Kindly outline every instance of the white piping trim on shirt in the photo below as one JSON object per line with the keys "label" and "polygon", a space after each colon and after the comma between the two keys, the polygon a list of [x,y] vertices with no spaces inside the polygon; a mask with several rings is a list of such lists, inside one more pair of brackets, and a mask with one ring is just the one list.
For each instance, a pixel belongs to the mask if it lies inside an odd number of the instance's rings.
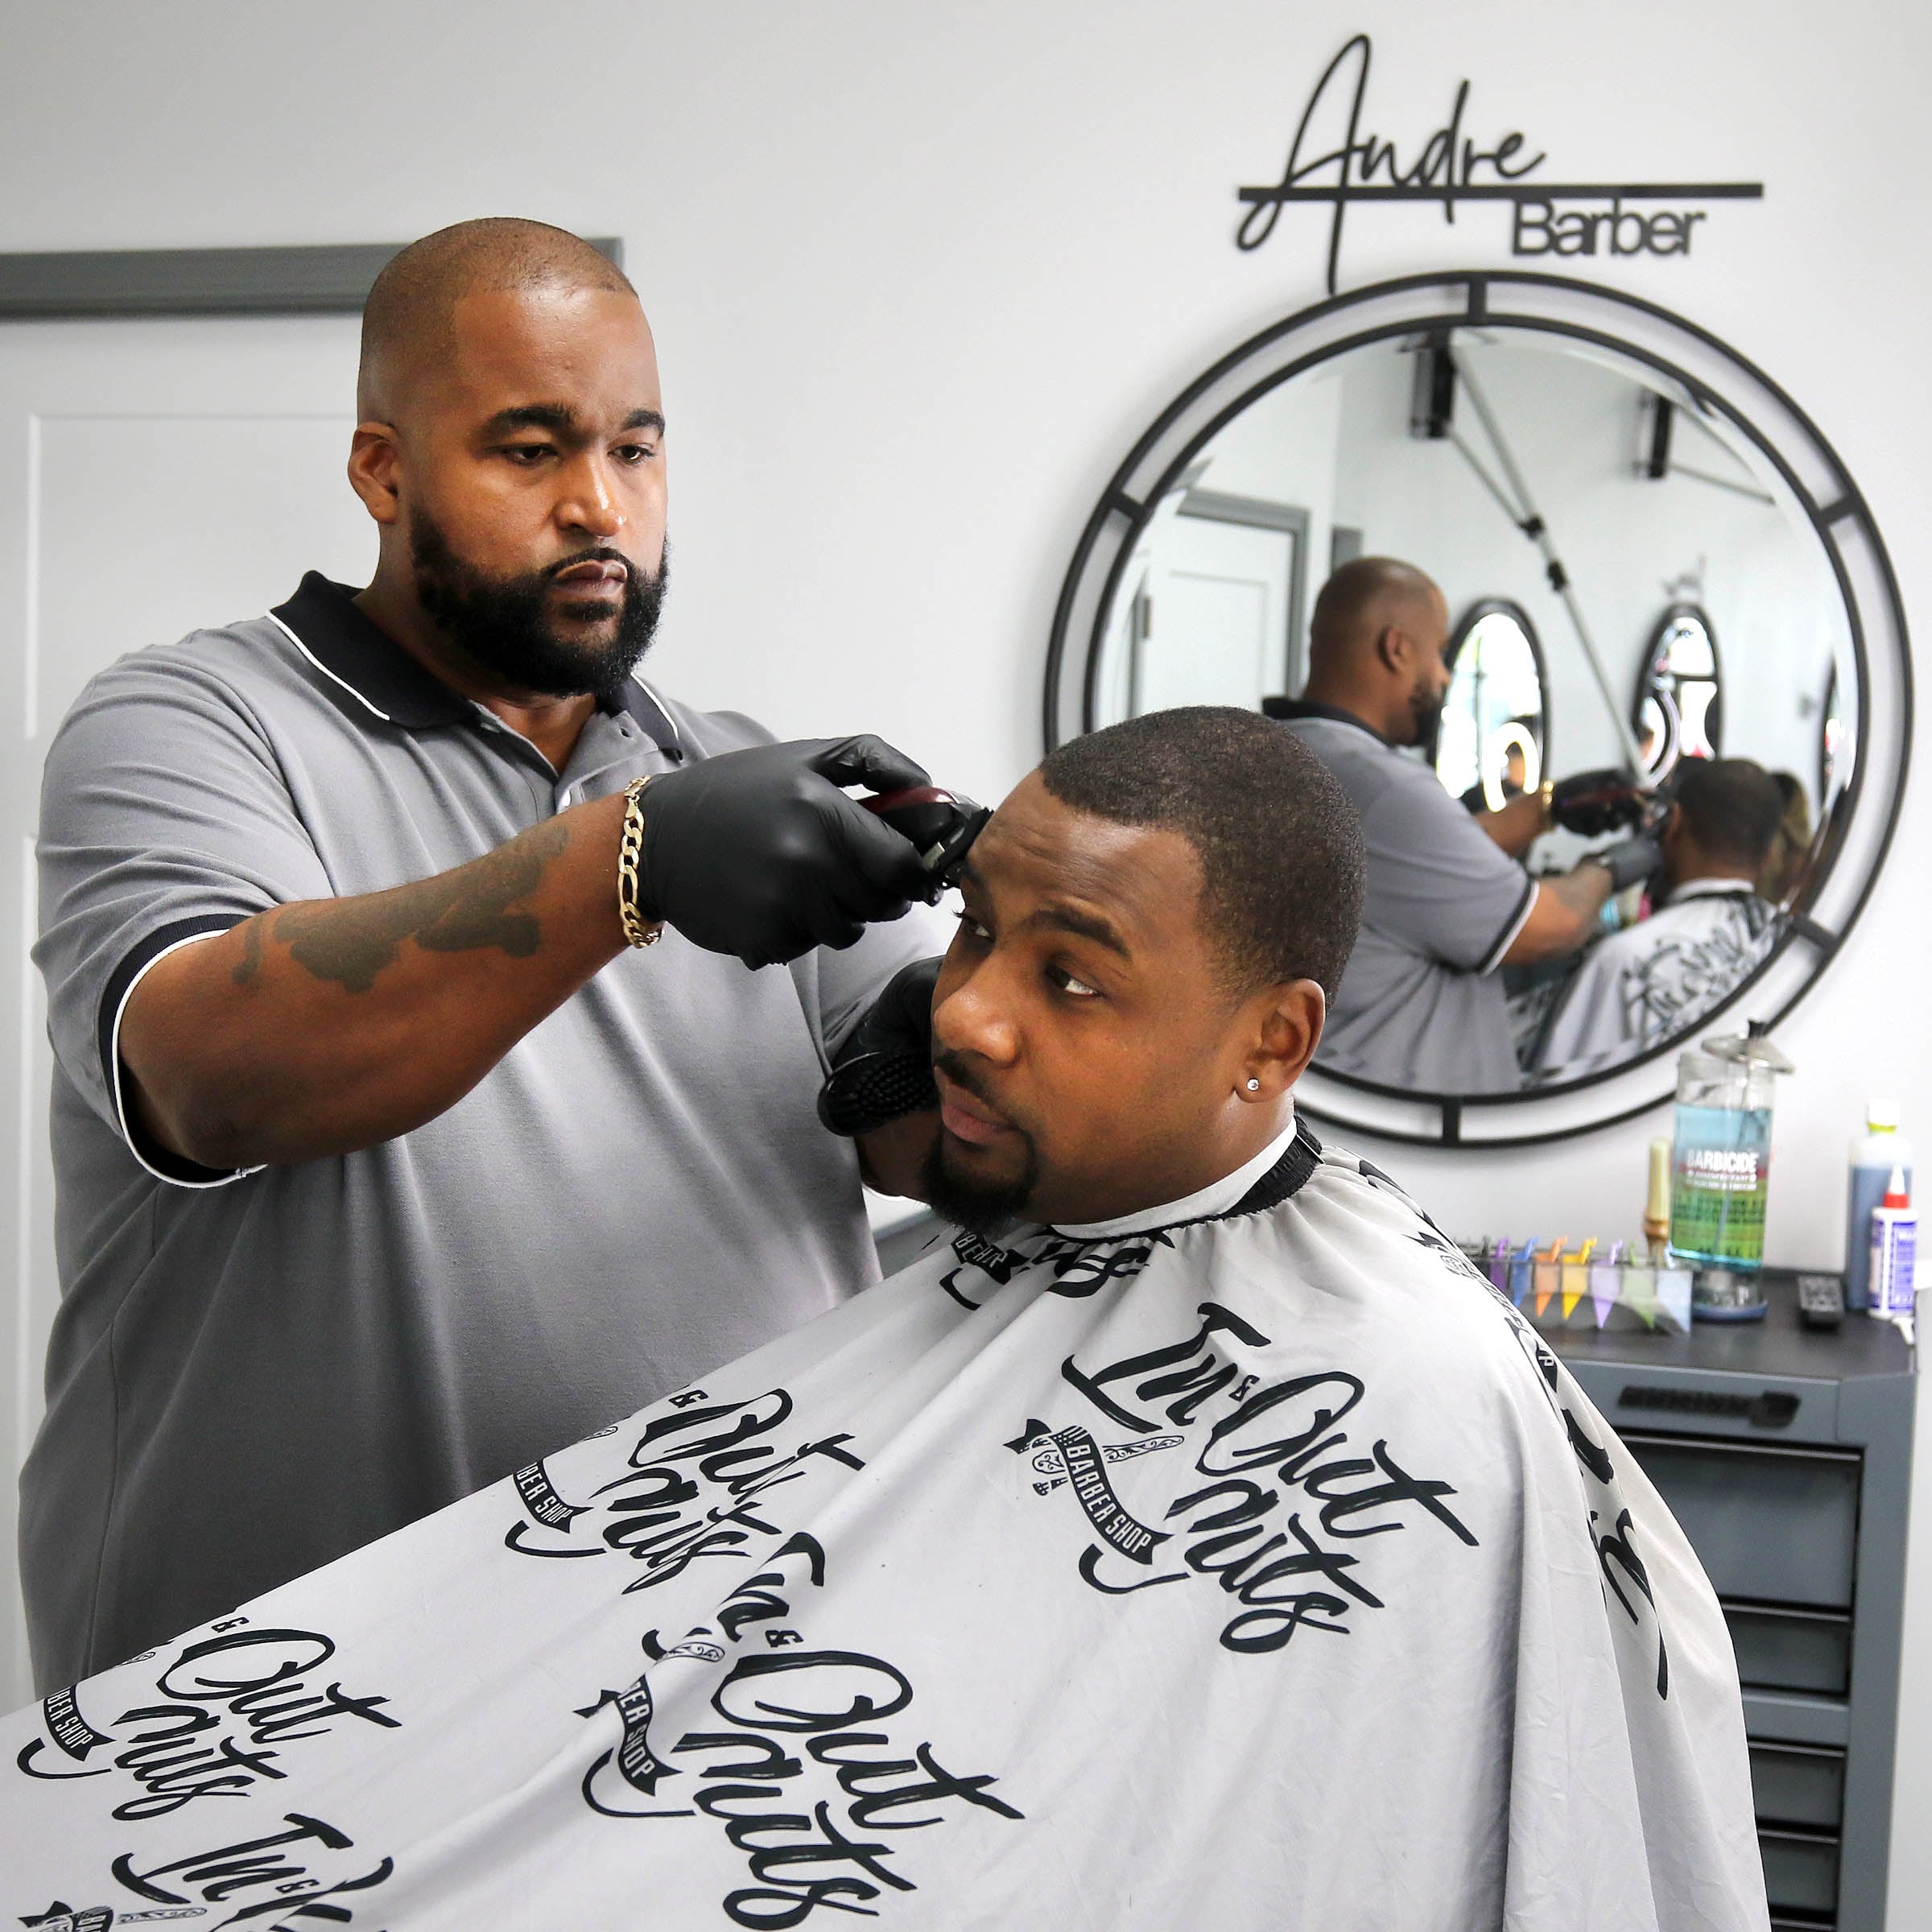
{"label": "white piping trim on shirt", "polygon": [[140,967],[126,988],[116,1009],[111,1034],[111,1098],[116,1121],[124,1141],[143,1170],[171,1186],[199,1190],[217,1187],[262,1170],[261,1166],[238,1169],[208,1179],[191,1180],[162,1171],[147,1159],[128,1125],[122,1088],[119,1038],[122,1019],[130,1000],[145,976],[163,960],[182,948],[221,935],[218,931],[186,936],[163,948]]}
{"label": "white piping trim on shirt", "polygon": [[332,671],[315,655],[298,634],[271,610],[266,615],[293,643],[311,664],[356,699],[378,719],[386,723],[394,723],[390,716],[379,708],[353,684]]}
{"label": "white piping trim on shirt", "polygon": [[1518,914],[1506,927],[1496,943],[1477,970],[1479,976],[1485,976],[1496,969],[1531,917],[1541,887],[1533,877],[1528,880],[1528,889]]}
{"label": "white piping trim on shirt", "polygon": [[644,678],[634,671],[631,675],[633,680],[642,687],[658,708],[673,733],[673,748],[682,755],[683,749],[681,731],[675,716],[662,696]]}

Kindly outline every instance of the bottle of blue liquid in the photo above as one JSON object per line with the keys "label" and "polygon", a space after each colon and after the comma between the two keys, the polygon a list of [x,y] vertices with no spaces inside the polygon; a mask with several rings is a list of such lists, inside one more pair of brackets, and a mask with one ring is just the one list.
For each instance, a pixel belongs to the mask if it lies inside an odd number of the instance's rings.
{"label": "bottle of blue liquid", "polygon": [[1880,1203],[1893,1167],[1901,1169],[1908,1195],[1911,1189],[1913,1153],[1909,1142],[1898,1130],[1899,1110],[1895,1100],[1872,1099],[1867,1105],[1867,1133],[1852,1141],[1851,1148],[1846,1244],[1845,1304],[1847,1310],[1867,1311],[1870,1307],[1869,1279],[1872,1212]]}
{"label": "bottle of blue liquid", "polygon": [[1754,1022],[1744,1036],[1710,1039],[1680,1055],[1674,1143],[1670,1248],[1674,1257],[1711,1268],[1750,1271],[1762,1267],[1770,1156],[1773,1080],[1791,1064],[1764,1036],[1763,1025]]}

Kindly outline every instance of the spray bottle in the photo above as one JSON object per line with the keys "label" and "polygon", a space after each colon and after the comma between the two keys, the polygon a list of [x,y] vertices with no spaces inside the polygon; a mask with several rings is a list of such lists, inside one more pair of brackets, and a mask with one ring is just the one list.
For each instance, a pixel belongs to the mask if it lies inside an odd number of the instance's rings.
{"label": "spray bottle", "polygon": [[1867,1289],[1870,1265],[1872,1212],[1880,1205],[1894,1168],[1902,1170],[1905,1191],[1909,1197],[1913,1173],[1913,1151],[1908,1139],[1898,1131],[1898,1108],[1895,1100],[1875,1099],[1867,1104],[1867,1132],[1851,1143],[1846,1249],[1845,1306],[1849,1311],[1882,1312]]}
{"label": "spray bottle", "polygon": [[1904,1169],[1894,1166],[1880,1205],[1872,1211],[1870,1219],[1869,1274],[1869,1314],[1909,1323],[1915,1311],[1916,1218],[1912,1208]]}

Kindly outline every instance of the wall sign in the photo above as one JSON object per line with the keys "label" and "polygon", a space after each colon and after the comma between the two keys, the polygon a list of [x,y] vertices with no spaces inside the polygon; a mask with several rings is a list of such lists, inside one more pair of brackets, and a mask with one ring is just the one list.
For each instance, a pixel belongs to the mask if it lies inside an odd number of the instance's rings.
{"label": "wall sign", "polygon": [[1472,83],[1459,81],[1447,119],[1409,150],[1363,127],[1373,52],[1369,35],[1357,33],[1330,60],[1304,107],[1279,181],[1236,190],[1245,210],[1235,238],[1242,250],[1256,250],[1271,236],[1282,208],[1307,202],[1331,208],[1326,275],[1327,293],[1337,293],[1345,216],[1352,205],[1406,201],[1438,201],[1451,224],[1459,203],[1496,201],[1511,204],[1510,253],[1516,257],[1554,258],[1689,255],[1707,211],[1696,204],[1713,200],[1761,199],[1761,182],[1582,182],[1553,180],[1541,173],[1549,156],[1518,129],[1485,138],[1464,131]]}

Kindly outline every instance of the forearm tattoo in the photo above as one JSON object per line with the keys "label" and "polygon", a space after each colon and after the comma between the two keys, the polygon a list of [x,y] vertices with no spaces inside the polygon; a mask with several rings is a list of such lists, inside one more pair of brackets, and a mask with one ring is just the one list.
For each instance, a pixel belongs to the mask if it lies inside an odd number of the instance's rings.
{"label": "forearm tattoo", "polygon": [[551,864],[569,844],[568,832],[553,819],[466,867],[407,886],[357,898],[299,906],[248,922],[242,958],[233,971],[236,985],[249,985],[260,971],[265,935],[286,944],[295,961],[316,979],[338,984],[352,993],[370,991],[380,971],[397,961],[404,942],[411,940],[427,951],[452,954],[495,947],[516,960],[532,956],[542,941],[540,923],[533,913],[513,910],[539,889]]}

